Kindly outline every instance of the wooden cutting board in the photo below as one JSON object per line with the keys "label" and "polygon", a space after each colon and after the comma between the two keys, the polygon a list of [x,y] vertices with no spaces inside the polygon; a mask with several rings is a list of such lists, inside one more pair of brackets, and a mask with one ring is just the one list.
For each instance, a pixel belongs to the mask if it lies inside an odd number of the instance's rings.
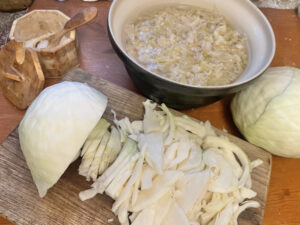
{"label": "wooden cutting board", "polygon": [[[56,185],[48,191],[47,195],[43,199],[39,198],[37,190],[35,186],[19,145],[17,128],[6,139],[0,146],[0,215],[6,218],[15,224],[50,225],[74,225],[119,224],[110,209],[113,201],[105,195],[98,195],[94,198],[83,202],[79,200],[78,193],[83,190],[89,188],[90,183],[86,182],[84,178],[78,175],[78,168],[80,160],[75,161],[67,170]],[[84,82],[97,89],[108,97],[108,106],[104,115],[107,120],[112,121],[111,108],[117,112],[118,119],[127,116],[132,120],[141,119],[143,114],[143,107],[141,103],[145,100],[145,98],[102,79],[92,75],[80,69],[74,69],[65,76],[63,80]],[[238,138],[217,129],[217,133],[228,136],[230,140],[242,148],[247,154],[251,160],[259,158],[263,160],[263,164],[252,172],[253,188],[258,194],[255,199],[262,205],[259,209],[248,209],[239,216],[239,225],[255,225],[262,224],[268,187],[270,177],[272,160],[271,154]],[[114,218],[114,222],[108,223],[110,218]]]}

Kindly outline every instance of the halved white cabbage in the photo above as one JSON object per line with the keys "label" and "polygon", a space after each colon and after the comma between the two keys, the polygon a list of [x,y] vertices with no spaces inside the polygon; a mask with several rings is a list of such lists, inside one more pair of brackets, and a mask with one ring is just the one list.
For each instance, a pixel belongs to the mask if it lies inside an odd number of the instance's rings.
{"label": "halved white cabbage", "polygon": [[49,189],[55,184],[70,164],[79,156],[80,150],[86,139],[101,117],[107,105],[107,98],[101,93],[85,84],[77,82],[63,82],[47,88],[37,97],[28,109],[19,127],[19,135],[21,148],[25,157],[26,161],[38,190],[40,197],[44,197]]}

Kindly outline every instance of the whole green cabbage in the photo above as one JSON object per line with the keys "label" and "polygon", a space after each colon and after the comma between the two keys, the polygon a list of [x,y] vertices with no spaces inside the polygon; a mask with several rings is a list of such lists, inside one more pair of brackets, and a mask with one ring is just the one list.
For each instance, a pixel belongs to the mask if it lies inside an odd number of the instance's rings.
{"label": "whole green cabbage", "polygon": [[276,155],[295,158],[300,158],[300,69],[289,67],[274,67],[266,70],[262,76],[249,86],[235,96],[231,104],[231,109],[234,121],[236,125],[248,141],[267,150]]}

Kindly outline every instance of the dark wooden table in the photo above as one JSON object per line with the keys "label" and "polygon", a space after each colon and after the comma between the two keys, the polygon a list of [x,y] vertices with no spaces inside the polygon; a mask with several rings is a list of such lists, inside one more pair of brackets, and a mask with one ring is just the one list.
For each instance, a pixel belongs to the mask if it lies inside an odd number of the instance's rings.
{"label": "dark wooden table", "polygon": [[[92,23],[78,29],[81,57],[81,67],[96,76],[99,76],[127,89],[138,92],[131,81],[122,63],[113,50],[108,39],[106,27],[106,22],[108,10],[111,2],[103,1],[92,3],[85,3],[79,0],[69,0],[65,2],[59,2],[52,0],[36,0],[29,10],[40,9],[58,9],[70,16],[72,16],[84,7],[95,6],[98,8],[99,14],[96,20]],[[264,221],[263,225],[300,225],[300,159],[288,159],[274,156],[272,173],[268,196]],[[289,10],[261,9],[269,20],[274,30],[277,43],[276,54],[271,66],[279,66],[288,65],[300,68],[300,20],[297,16],[295,11]],[[225,127],[230,133],[240,136],[232,121],[229,105],[232,96],[229,96],[211,105],[184,111],[189,115],[201,120],[210,120],[214,126],[221,129]],[[0,93],[0,143],[18,124],[25,113],[14,108]],[[0,216],[0,225],[12,224]],[[57,82],[57,80],[49,80],[47,85]]]}

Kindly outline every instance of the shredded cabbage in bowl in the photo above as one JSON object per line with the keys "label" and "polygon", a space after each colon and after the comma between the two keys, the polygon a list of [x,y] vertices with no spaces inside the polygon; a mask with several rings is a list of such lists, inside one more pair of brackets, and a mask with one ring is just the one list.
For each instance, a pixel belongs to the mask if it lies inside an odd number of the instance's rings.
{"label": "shredded cabbage in bowl", "polygon": [[228,22],[225,17],[217,12],[191,6],[183,5],[168,5],[162,8],[152,9],[138,16],[134,22],[126,25],[124,31],[125,48],[128,54],[134,58],[139,63],[149,70],[174,81],[186,84],[200,86],[208,86],[223,85],[231,83],[237,79],[243,72],[248,62],[248,53],[246,36],[235,30]]}

